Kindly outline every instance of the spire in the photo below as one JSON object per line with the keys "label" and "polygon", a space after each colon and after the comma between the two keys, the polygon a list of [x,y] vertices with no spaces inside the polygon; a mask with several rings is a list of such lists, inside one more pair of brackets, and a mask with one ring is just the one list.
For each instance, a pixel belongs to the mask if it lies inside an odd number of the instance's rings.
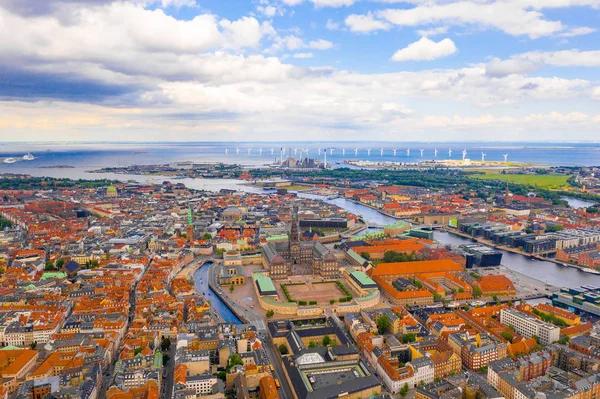
{"label": "spire", "polygon": [[299,240],[298,218],[298,209],[295,205],[293,209],[292,220],[291,230],[290,241],[293,242],[298,242]]}

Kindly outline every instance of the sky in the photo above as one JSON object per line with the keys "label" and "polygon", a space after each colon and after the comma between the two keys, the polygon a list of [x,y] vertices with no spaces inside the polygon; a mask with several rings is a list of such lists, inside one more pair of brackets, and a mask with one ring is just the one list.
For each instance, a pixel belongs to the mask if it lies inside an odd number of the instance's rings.
{"label": "sky", "polygon": [[0,141],[425,141],[600,141],[600,0],[117,0],[0,0],[0,119]]}

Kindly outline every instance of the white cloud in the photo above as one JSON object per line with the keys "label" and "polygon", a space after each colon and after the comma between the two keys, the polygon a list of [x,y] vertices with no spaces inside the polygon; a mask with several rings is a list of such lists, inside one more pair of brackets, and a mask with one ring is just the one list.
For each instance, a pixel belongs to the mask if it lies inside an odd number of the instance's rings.
{"label": "white cloud", "polygon": [[451,39],[447,38],[444,39],[439,42],[435,42],[423,36],[419,41],[409,44],[407,47],[397,51],[392,57],[392,61],[420,61],[425,60],[429,61],[454,54],[457,50],[455,44]]}
{"label": "white cloud", "polygon": [[448,27],[442,26],[441,27],[431,28],[432,29],[417,30],[417,33],[421,36],[426,36],[426,37],[439,35],[442,34],[446,34],[448,31]]}
{"label": "white cloud", "polygon": [[486,75],[493,77],[502,77],[513,74],[522,74],[534,71],[538,69],[539,65],[527,59],[515,59],[501,60],[497,58],[493,58],[486,66]]}
{"label": "white cloud", "polygon": [[316,7],[330,7],[337,8],[345,6],[350,6],[354,4],[357,0],[310,0],[315,6]]}
{"label": "white cloud", "polygon": [[593,28],[585,27],[574,27],[576,28],[571,28],[568,30],[564,32],[559,34],[558,36],[563,37],[572,37],[590,34],[595,32],[598,30]]}
{"label": "white cloud", "polygon": [[561,113],[559,112],[551,112],[546,114],[539,113],[535,114],[529,114],[524,118],[525,122],[557,122],[561,123],[584,122],[590,120],[590,116],[584,113],[580,112]]}
{"label": "white cloud", "polygon": [[323,39],[320,39],[309,42],[308,47],[312,49],[319,50],[323,50],[332,49],[335,45],[331,42]]}
{"label": "white cloud", "polygon": [[548,20],[541,12],[532,9],[526,2],[512,1],[481,2],[473,0],[462,0],[446,3],[435,3],[426,2],[409,9],[392,9],[382,10],[376,13],[377,17],[399,26],[416,26],[439,23],[458,26],[466,24],[472,24],[485,28],[496,28],[510,35],[516,36],[525,35],[534,38],[567,32],[577,32],[581,35],[585,32],[582,27],[575,31],[564,25],[559,21]]}
{"label": "white cloud", "polygon": [[[317,8],[327,7],[336,8],[353,5],[357,0],[308,0]],[[289,6],[295,6],[300,4],[304,2],[304,0],[282,0],[283,3]]]}
{"label": "white cloud", "polygon": [[576,49],[551,52],[530,52],[514,55],[510,58],[505,60],[501,60],[497,58],[492,59],[486,66],[487,74],[493,77],[505,76],[511,74],[521,74],[534,71],[546,65],[561,67],[600,67],[600,51],[596,50],[588,51],[581,51]]}
{"label": "white cloud", "polygon": [[360,15],[353,14],[348,16],[345,20],[345,24],[351,31],[361,33],[368,33],[373,31],[382,30],[388,30],[392,27],[390,24],[384,21],[380,20],[374,18],[372,14]]}
{"label": "white cloud", "polygon": [[339,23],[335,22],[330,19],[328,19],[326,24],[325,27],[326,29],[331,30],[339,30],[340,28],[340,27]]}
{"label": "white cloud", "polygon": [[[281,57],[265,56],[263,50],[271,45],[293,57],[334,46],[326,40],[304,41],[298,32],[289,30],[281,36],[269,22],[260,23],[250,16],[228,21],[207,13],[190,20],[179,20],[158,9],[146,9],[139,5],[117,2],[86,7],[79,5],[77,13],[64,9],[60,17],[46,13],[41,16],[11,13],[0,7],[0,36],[12,38],[0,42],[0,64],[40,78],[60,76],[55,82],[75,81],[79,87],[95,91],[97,87],[120,88],[115,93],[75,103],[45,93],[25,101],[0,101],[0,136],[37,140],[124,140],[244,140],[250,135],[258,140],[291,139],[302,133],[306,140],[345,139],[409,140],[420,134],[433,140],[518,139],[525,131],[531,140],[561,137],[595,138],[599,115],[592,116],[592,97],[600,98],[597,85],[583,79],[523,76],[524,70],[501,60],[491,60],[504,68],[504,73],[490,74],[490,65],[477,64],[462,68],[374,73],[361,73],[327,67],[320,68],[300,67],[284,63]],[[514,59],[539,64],[567,65],[575,63],[596,66],[598,54],[571,49],[567,52],[531,52]],[[410,58],[428,59],[450,50],[441,43],[422,38],[434,44],[413,52]],[[558,101],[564,103],[562,123],[553,123],[552,114]],[[372,20],[388,28],[392,25],[371,15]]]}
{"label": "white cloud", "polygon": [[600,100],[600,87],[595,87],[597,88],[594,88],[591,95],[592,99]]}
{"label": "white cloud", "polygon": [[313,58],[313,53],[307,52],[305,53],[297,53],[293,55],[293,58],[300,59],[304,59]]}
{"label": "white cloud", "polygon": [[263,6],[259,5],[258,7],[257,5],[257,10],[266,17],[271,18],[277,15],[277,9],[275,6],[269,5]]}

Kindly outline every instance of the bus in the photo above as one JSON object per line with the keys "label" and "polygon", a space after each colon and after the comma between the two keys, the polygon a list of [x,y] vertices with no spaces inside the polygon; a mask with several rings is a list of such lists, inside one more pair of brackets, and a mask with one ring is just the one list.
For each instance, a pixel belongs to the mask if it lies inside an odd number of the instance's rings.
{"label": "bus", "polygon": [[279,388],[280,390],[281,386],[279,380],[277,378],[273,381],[275,381],[275,384],[278,390]]}
{"label": "bus", "polygon": [[273,373],[275,370],[273,366],[273,364],[269,364],[270,371]]}

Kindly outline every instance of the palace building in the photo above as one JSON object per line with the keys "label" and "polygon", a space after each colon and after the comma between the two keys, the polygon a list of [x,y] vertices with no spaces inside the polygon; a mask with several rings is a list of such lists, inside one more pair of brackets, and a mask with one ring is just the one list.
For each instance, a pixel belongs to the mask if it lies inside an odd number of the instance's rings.
{"label": "palace building", "polygon": [[319,275],[325,277],[334,277],[339,275],[338,261],[322,243],[314,241],[300,241],[298,214],[297,208],[294,208],[290,237],[287,242],[271,242],[262,247],[263,257],[263,264],[269,271],[269,276],[273,279],[284,279],[294,275]]}

